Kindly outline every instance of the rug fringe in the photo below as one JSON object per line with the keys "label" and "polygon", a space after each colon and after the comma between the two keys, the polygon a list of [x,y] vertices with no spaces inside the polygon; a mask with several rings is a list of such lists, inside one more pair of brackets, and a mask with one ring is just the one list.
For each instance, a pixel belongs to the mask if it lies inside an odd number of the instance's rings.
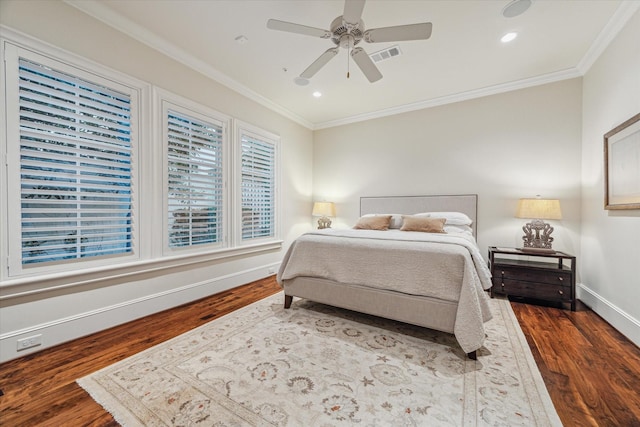
{"label": "rug fringe", "polygon": [[[536,422],[538,426],[546,426],[548,421],[550,426],[557,427],[562,427],[563,425],[561,421],[546,387],[544,380],[538,368],[523,331],[520,327],[516,316],[508,300],[504,300],[506,304],[500,304],[503,314],[505,311],[509,321],[504,323],[513,330],[509,336],[515,336],[518,341],[517,344],[520,351],[518,353],[523,356],[526,367],[528,370],[532,381],[545,412],[546,417],[542,418],[540,413],[533,411],[536,418]],[[523,368],[521,363],[521,369]]]}
{"label": "rug fringe", "polygon": [[118,400],[113,398],[110,393],[106,392],[100,385],[89,376],[87,376],[76,380],[76,383],[88,393],[94,401],[104,408],[114,419],[118,424],[124,427],[145,427],[145,424],[143,423],[132,413],[124,406],[120,404]]}

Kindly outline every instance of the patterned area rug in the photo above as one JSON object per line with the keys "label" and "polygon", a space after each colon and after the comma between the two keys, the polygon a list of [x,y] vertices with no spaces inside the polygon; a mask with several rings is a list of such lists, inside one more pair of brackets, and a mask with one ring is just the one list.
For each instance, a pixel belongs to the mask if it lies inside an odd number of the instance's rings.
{"label": "patterned area rug", "polygon": [[127,426],[336,426],[343,425],[382,426],[562,426],[508,301],[497,299],[490,300],[494,318],[487,324],[487,339],[476,361],[468,360],[451,335],[297,299],[289,310],[283,309],[283,297],[280,293],[225,316],[79,380],[79,384],[121,424]]}

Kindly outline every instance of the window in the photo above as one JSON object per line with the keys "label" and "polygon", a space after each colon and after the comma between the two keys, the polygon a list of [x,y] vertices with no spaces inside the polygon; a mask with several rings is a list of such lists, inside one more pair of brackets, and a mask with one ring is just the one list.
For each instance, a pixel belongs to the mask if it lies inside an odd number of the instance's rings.
{"label": "window", "polygon": [[[4,115],[0,140],[3,157],[1,164],[0,206],[6,213],[1,216],[0,229],[3,235],[0,262],[0,279],[29,279],[24,283],[76,275],[80,281],[99,273],[104,279],[139,270],[143,265],[150,270],[270,250],[280,247],[278,209],[278,151],[279,137],[184,98],[145,83],[56,49],[36,43],[37,48],[22,48],[29,42],[0,40],[5,60],[0,72],[5,89],[3,93]],[[156,120],[150,121],[152,109]]]}
{"label": "window", "polygon": [[[162,111],[164,124],[166,151],[166,180],[167,246],[171,249],[209,245],[223,246],[225,239],[225,184],[226,180],[225,151],[227,118],[215,118],[216,112],[208,112],[205,107],[189,103],[194,108],[186,108],[166,100],[162,100]],[[165,98],[175,96],[163,94]]]}
{"label": "window", "polygon": [[135,92],[111,81],[28,52],[23,57],[19,49],[7,49],[7,76],[16,76],[16,86],[7,85],[7,98],[16,102],[8,103],[7,141],[9,188],[9,217],[10,273],[17,273],[34,266],[67,264],[71,261],[131,255],[134,247],[133,158],[135,136],[132,127],[132,116],[135,105]]}
{"label": "window", "polygon": [[247,243],[260,239],[273,239],[277,237],[276,196],[276,161],[277,137],[270,135],[263,131],[241,124],[238,127],[237,137],[239,141],[239,164],[240,174],[239,178],[241,206],[241,242]]}

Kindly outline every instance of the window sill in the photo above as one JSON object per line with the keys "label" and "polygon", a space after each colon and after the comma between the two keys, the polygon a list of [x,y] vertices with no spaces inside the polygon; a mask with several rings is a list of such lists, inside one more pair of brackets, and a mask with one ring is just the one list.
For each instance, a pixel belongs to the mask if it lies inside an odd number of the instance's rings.
{"label": "window sill", "polygon": [[0,282],[0,301],[79,286],[124,279],[135,280],[136,276],[159,273],[170,268],[190,266],[245,255],[253,255],[282,249],[282,241],[280,240],[233,248],[227,248],[212,252],[165,257],[122,264],[117,266],[107,266],[68,272],[11,279]]}

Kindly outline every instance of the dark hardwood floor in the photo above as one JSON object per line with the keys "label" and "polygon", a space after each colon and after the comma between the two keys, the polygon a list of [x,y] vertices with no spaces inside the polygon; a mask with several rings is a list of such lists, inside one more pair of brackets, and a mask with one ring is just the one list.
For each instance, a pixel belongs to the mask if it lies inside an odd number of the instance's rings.
{"label": "dark hardwood floor", "polygon": [[591,310],[578,301],[576,312],[566,310],[516,302],[511,302],[512,307],[521,326],[557,411],[565,426],[616,426],[633,427],[640,426],[640,349]]}
{"label": "dark hardwood floor", "polygon": [[[96,403],[74,381],[79,378],[230,312],[279,291],[273,276],[201,300],[116,327],[0,365],[0,426],[118,426],[114,419]],[[640,426],[640,350],[590,310],[582,306],[575,312],[520,303],[512,303],[557,410],[565,426]]]}

